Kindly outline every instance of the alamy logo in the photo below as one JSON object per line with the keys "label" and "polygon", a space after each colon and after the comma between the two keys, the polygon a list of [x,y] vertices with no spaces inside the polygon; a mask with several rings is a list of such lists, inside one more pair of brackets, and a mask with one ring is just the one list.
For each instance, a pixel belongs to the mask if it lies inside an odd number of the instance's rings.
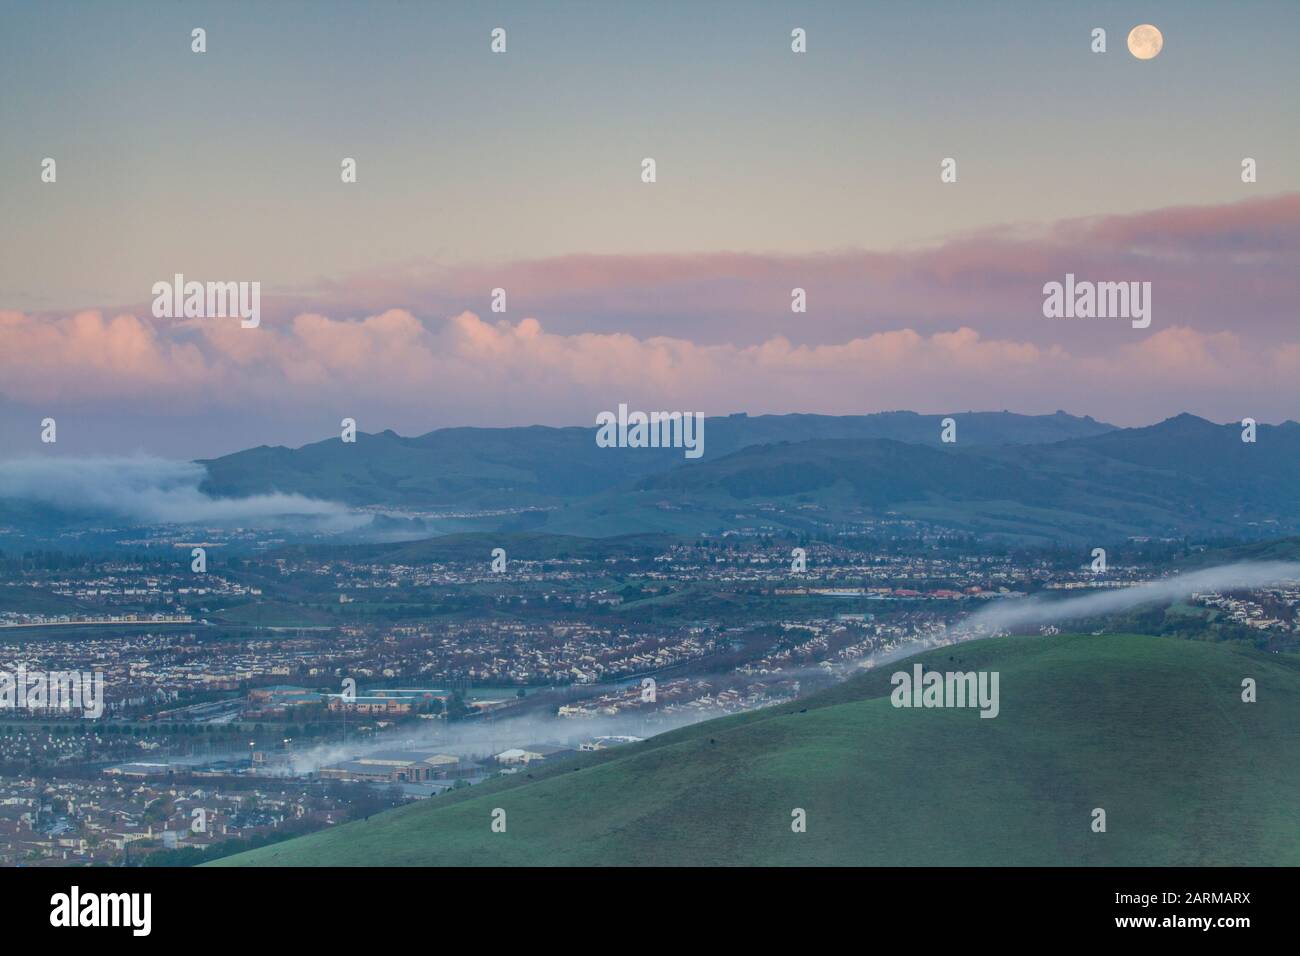
{"label": "alamy logo", "polygon": [[1048,282],[1043,287],[1044,300],[1043,315],[1048,318],[1131,318],[1132,328],[1148,328],[1151,321],[1151,282],[1106,282],[1076,281],[1073,273],[1067,273],[1064,283]]}
{"label": "alamy logo", "polygon": [[136,937],[148,936],[151,930],[151,893],[89,893],[82,895],[78,886],[73,885],[68,893],[54,894],[50,900],[51,905],[50,924],[55,927],[131,927]]}
{"label": "alamy logo", "polygon": [[44,712],[81,710],[83,718],[97,719],[102,715],[104,707],[104,676],[102,672],[29,671],[20,664],[16,672],[0,671],[0,710],[26,709],[31,711]]}
{"label": "alamy logo", "polygon": [[899,671],[891,675],[891,684],[895,687],[891,694],[891,702],[895,708],[956,708],[979,707],[981,718],[995,718],[999,712],[999,672],[943,672],[935,671],[923,672],[922,664],[916,663],[911,673]]}
{"label": "alamy logo", "polygon": [[596,443],[599,447],[650,448],[685,448],[685,458],[696,459],[704,454],[704,414],[699,412],[628,412],[627,404],[619,404],[617,414],[604,410],[596,416]]}
{"label": "alamy logo", "polygon": [[151,312],[155,318],[205,318],[240,317],[242,328],[257,328],[260,324],[260,282],[186,282],[182,274],[175,274],[172,282],[161,281],[154,284],[150,292],[155,296]]}

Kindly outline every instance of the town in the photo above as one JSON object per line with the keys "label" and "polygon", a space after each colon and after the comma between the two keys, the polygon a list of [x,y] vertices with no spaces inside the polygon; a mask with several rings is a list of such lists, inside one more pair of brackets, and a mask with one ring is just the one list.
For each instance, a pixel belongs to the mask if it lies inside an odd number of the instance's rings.
{"label": "town", "polygon": [[[1120,544],[1104,574],[1093,569],[1086,552],[998,548],[915,528],[885,538],[777,539],[760,527],[754,533],[651,542],[634,548],[595,545],[566,554],[530,555],[527,542],[504,541],[509,558],[494,569],[489,543],[463,542],[459,552],[421,555],[276,546],[232,550],[199,576],[174,556],[180,549],[133,546],[111,558],[39,551],[0,559],[0,670],[95,672],[105,683],[104,715],[97,719],[52,710],[12,709],[0,714],[0,864],[21,865],[190,863],[309,832],[585,751],[621,746],[698,720],[780,704],[843,679],[896,651],[955,642],[972,613],[1005,602],[1139,586],[1170,574],[1170,557],[1193,559],[1211,545],[1137,539]],[[1242,592],[1193,592],[1187,600],[1087,626],[1241,640],[1275,651],[1300,644],[1300,582]]]}

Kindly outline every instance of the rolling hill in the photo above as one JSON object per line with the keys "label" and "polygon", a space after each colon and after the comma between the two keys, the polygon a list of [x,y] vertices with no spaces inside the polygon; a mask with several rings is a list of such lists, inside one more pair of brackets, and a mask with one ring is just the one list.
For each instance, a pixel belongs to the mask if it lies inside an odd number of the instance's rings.
{"label": "rolling hill", "polygon": [[[272,491],[293,492],[358,505],[515,508],[568,501],[596,494],[682,464],[682,450],[597,448],[594,428],[533,426],[524,428],[446,428],[408,439],[390,431],[358,435],[356,445],[346,445],[335,438],[294,449],[262,446],[200,463],[208,469],[204,492],[225,498]],[[705,420],[704,462],[753,445],[814,440],[879,438],[938,445],[942,415],[890,412],[863,416],[788,415],[751,417],[743,414]],[[971,444],[1033,443],[1102,434],[1114,427],[1061,412],[1048,416],[1028,416],[1005,412],[962,412],[962,440]]]}
{"label": "rolling hill", "polygon": [[[317,865],[1292,865],[1300,864],[1300,661],[1232,646],[1128,635],[998,638],[939,649],[867,673],[794,704],[701,723],[632,745],[581,756],[216,862],[220,865],[312,866]],[[1000,673],[1000,715],[983,720],[974,709],[897,709],[890,705],[889,674],[916,661],[938,670],[994,670]],[[1256,679],[1258,703],[1240,700],[1242,677]],[[1106,833],[1091,832],[1092,810],[1099,807],[1107,813]],[[794,807],[807,811],[807,832],[790,830]],[[490,831],[495,808],[506,810],[507,832]]]}
{"label": "rolling hill", "polygon": [[[340,544],[405,541],[462,533],[600,538],[655,535],[684,536],[743,532],[915,534],[920,526],[1027,544],[1107,544],[1133,537],[1255,540],[1300,533],[1300,424],[1259,425],[1257,443],[1242,443],[1239,429],[1183,414],[1150,427],[1121,429],[1068,415],[1024,416],[1005,412],[957,414],[958,443],[940,443],[941,417],[893,412],[867,416],[732,416],[707,420],[704,458],[686,461],[681,449],[599,448],[592,428],[446,428],[416,438],[359,432],[355,445],[332,439],[295,449],[263,446],[207,462],[200,490],[215,499],[290,492],[369,511],[358,524],[322,539],[315,524],[288,514],[283,525],[290,540]],[[113,546],[123,529],[147,523],[73,500],[53,509],[29,498],[0,499],[0,522],[38,540],[77,541],[82,548]]]}
{"label": "rolling hill", "polygon": [[[937,447],[883,440],[824,440],[746,448],[728,456],[644,478],[635,486],[643,501],[664,499],[715,515],[779,504],[817,508],[825,520],[850,522],[855,515],[893,513],[975,533],[1052,540],[1112,541],[1130,536],[1222,535],[1244,538],[1300,532],[1300,425],[1260,426],[1258,443],[1242,443],[1238,425],[1217,425],[1190,416],[1180,416],[1148,428],[1119,430],[1088,438],[1047,444],[1016,446],[953,445]],[[624,495],[623,508],[636,503]]]}
{"label": "rolling hill", "polygon": [[[204,490],[217,495],[285,491],[352,503],[433,512],[414,532],[529,532],[594,537],[649,534],[694,535],[753,525],[759,512],[767,525],[802,533],[892,516],[961,531],[1041,543],[1075,541],[1111,542],[1132,536],[1224,536],[1248,538],[1300,533],[1300,495],[1294,477],[1300,465],[1300,424],[1260,425],[1256,444],[1241,443],[1240,428],[1182,415],[1146,428],[1116,429],[1064,415],[1031,417],[989,412],[958,416],[959,443],[940,444],[938,417],[899,412],[860,417],[790,416],[735,417],[708,420],[705,458],[684,462],[680,450],[599,448],[590,429],[446,429],[408,440],[390,432],[359,436],[355,447],[333,440],[295,450],[263,447],[205,463],[210,474]],[[1032,441],[1072,432],[1058,441]]]}

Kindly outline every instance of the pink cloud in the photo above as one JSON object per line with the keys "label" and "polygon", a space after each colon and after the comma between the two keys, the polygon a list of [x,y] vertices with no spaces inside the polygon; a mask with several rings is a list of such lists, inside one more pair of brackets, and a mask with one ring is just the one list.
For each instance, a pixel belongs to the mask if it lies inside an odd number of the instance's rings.
{"label": "pink cloud", "polygon": [[168,339],[149,322],[130,315],[119,315],[107,321],[99,311],[83,311],[66,317],[40,318],[16,312],[0,312],[0,385],[6,393],[26,398],[75,397],[96,398],[108,395],[138,395],[159,394],[209,383],[213,372],[200,348],[189,342]]}
{"label": "pink cloud", "polygon": [[[12,402],[94,406],[172,415],[248,414],[329,424],[350,413],[366,428],[417,431],[448,424],[585,423],[620,401],[718,414],[730,411],[855,413],[891,408],[931,411],[1005,407],[1029,413],[1064,409],[1134,425],[1186,410],[1226,421],[1248,413],[1262,421],[1297,417],[1300,335],[1295,319],[1300,292],[1300,194],[1212,207],[1192,207],[1037,226],[1012,226],[951,240],[931,248],[884,253],[838,252],[823,255],[581,256],[497,266],[417,267],[335,283],[305,300],[264,298],[262,326],[244,330],[238,320],[156,320],[146,309],[52,315],[0,312],[0,391]],[[1070,272],[1087,279],[1152,281],[1154,321],[1145,331],[1120,320],[1052,320],[1042,317],[1042,285]],[[487,311],[492,288],[507,288],[510,308],[504,317]],[[790,288],[807,289],[809,313],[790,312]]]}
{"label": "pink cloud", "polygon": [[1179,325],[1146,336],[1120,322],[1129,340],[1103,357],[1051,345],[985,336],[969,325],[928,334],[908,328],[876,332],[835,343],[807,345],[777,335],[753,345],[705,344],[671,336],[639,337],[620,332],[563,334],[549,331],[535,318],[489,322],[471,312],[425,323],[404,310],[389,310],[352,321],[307,312],[287,322],[243,330],[234,319],[167,325],[121,315],[107,322],[98,312],[45,320],[12,312],[0,314],[0,374],[14,397],[25,401],[78,399],[104,403],[149,397],[181,410],[215,405],[282,410],[333,407],[370,409],[373,427],[389,427],[384,415],[442,423],[585,422],[621,401],[721,413],[729,410],[850,412],[905,407],[927,410],[1002,407],[1033,411],[1064,407],[1122,421],[1135,418],[1134,401],[1161,403],[1158,409],[1141,408],[1139,421],[1187,408],[1205,413],[1213,401],[1220,417],[1239,415],[1238,405],[1253,402],[1261,419],[1290,413],[1300,342],[1267,349],[1234,332],[1205,332]]}
{"label": "pink cloud", "polygon": [[[1226,328],[1277,345],[1289,338],[1300,299],[1300,194],[1291,193],[1214,206],[1188,206],[1043,224],[1015,224],[952,237],[933,246],[883,252],[848,250],[805,256],[728,253],[696,255],[581,255],[534,261],[458,266],[411,263],[393,271],[326,282],[315,296],[286,297],[278,304],[286,318],[308,308],[343,315],[372,314],[399,304],[424,317],[486,311],[492,288],[508,291],[511,315],[535,316],[551,329],[562,333],[626,331],[644,339],[667,335],[713,344],[756,344],[780,335],[805,344],[829,344],[904,326],[928,333],[969,325],[987,336],[1103,353],[1125,345],[1122,331],[1047,323],[1041,317],[1042,285],[1070,272],[1083,279],[1151,281],[1157,310],[1152,331],[1180,325],[1212,333]],[[789,297],[794,286],[807,290],[808,313],[791,314]]]}

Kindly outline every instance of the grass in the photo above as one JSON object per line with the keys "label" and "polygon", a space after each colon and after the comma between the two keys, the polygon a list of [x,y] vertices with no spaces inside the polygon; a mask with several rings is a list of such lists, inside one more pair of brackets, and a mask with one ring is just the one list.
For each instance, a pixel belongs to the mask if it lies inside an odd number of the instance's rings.
{"label": "grass", "polygon": [[[1295,659],[1226,645],[1129,635],[994,639],[937,650],[915,658],[939,670],[998,670],[1001,715],[983,720],[974,709],[895,709],[888,699],[890,673],[912,663],[887,666],[795,704],[699,724],[637,744],[531,771],[224,860],[221,865],[1159,865],[1300,865],[1300,668]],[[1240,700],[1242,677],[1256,679],[1258,703]],[[807,810],[807,833],[791,832],[791,810]],[[1107,833],[1089,829],[1094,807],[1106,809]],[[490,832],[492,810],[506,810],[507,832]]]}
{"label": "grass", "polygon": [[332,603],[298,604],[273,600],[264,600],[215,609],[209,618],[225,623],[277,627],[336,625],[340,621],[326,609],[338,607],[336,595]]}

